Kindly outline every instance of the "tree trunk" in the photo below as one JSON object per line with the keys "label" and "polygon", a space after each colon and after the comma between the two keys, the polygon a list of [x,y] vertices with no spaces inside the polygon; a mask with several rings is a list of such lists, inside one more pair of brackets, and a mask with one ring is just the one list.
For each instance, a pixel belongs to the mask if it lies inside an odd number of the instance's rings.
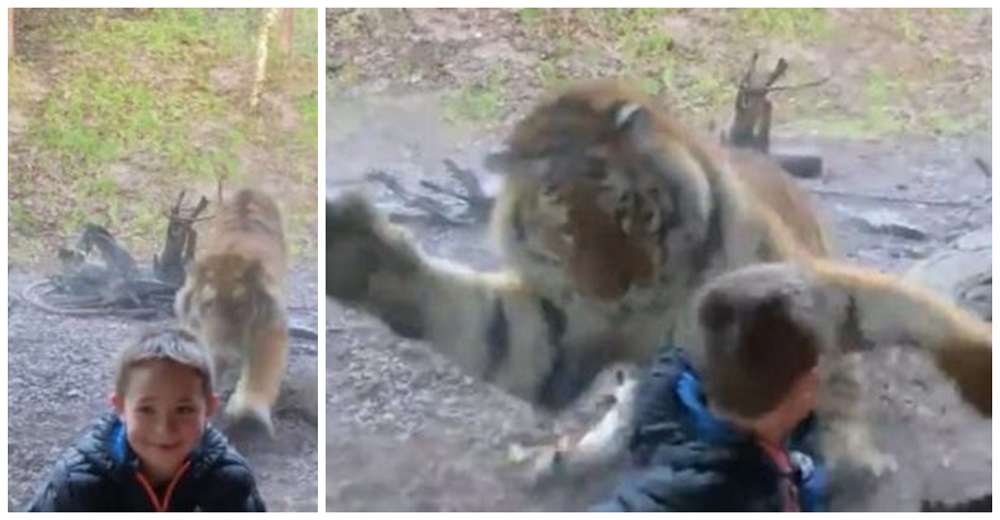
{"label": "tree trunk", "polygon": [[9,25],[8,34],[8,59],[12,58],[15,54],[14,21],[14,8],[8,8],[8,27]]}
{"label": "tree trunk", "polygon": [[256,109],[259,103],[262,87],[266,77],[266,67],[267,61],[268,41],[271,28],[275,22],[279,9],[275,8],[267,9],[257,42],[257,58],[255,78],[254,78],[250,100],[250,105],[251,109]]}

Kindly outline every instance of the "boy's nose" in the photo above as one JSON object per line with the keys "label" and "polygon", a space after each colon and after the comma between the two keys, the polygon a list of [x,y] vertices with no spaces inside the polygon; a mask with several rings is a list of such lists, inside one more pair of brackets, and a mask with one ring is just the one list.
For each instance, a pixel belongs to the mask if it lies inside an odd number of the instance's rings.
{"label": "boy's nose", "polygon": [[173,433],[176,429],[176,421],[169,417],[167,417],[158,422],[158,431],[162,433]]}

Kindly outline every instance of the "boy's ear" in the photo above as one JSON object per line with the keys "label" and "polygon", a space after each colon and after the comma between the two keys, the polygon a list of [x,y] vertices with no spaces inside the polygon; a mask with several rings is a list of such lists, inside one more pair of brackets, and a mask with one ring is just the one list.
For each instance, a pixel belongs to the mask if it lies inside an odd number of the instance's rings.
{"label": "boy's ear", "polygon": [[793,393],[801,396],[804,398],[813,399],[819,390],[820,384],[820,376],[818,367],[814,367],[801,375],[794,385]]}
{"label": "boy's ear", "polygon": [[124,415],[124,398],[113,391],[108,397],[109,403],[115,411],[120,417]]}
{"label": "boy's ear", "polygon": [[209,397],[206,402],[206,415],[209,419],[213,417],[220,404],[220,399],[218,395],[213,393]]}

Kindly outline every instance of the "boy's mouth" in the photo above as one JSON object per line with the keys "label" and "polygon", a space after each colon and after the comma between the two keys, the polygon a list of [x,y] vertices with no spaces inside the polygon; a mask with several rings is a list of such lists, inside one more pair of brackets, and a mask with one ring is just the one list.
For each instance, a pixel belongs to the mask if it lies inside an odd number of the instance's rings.
{"label": "boy's mouth", "polygon": [[160,451],[169,452],[176,451],[181,445],[180,441],[175,443],[165,444],[159,443],[153,444],[153,447]]}

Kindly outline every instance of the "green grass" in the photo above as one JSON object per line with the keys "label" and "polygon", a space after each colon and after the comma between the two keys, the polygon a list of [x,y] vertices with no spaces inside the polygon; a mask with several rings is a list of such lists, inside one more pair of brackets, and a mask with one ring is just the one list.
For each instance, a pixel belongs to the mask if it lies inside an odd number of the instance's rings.
{"label": "green grass", "polygon": [[795,41],[811,41],[825,37],[831,32],[832,26],[825,9],[807,8],[796,9],[774,8],[743,8],[735,10],[738,28],[748,30],[753,34],[777,37]]}
{"label": "green grass", "polygon": [[899,29],[904,41],[910,44],[914,44],[918,42],[921,35],[920,30],[912,19],[911,12],[906,9],[900,9],[896,11],[898,17]]}
{"label": "green grass", "polygon": [[877,69],[871,69],[868,74],[865,90],[866,106],[866,121],[873,135],[888,135],[901,132],[907,124],[899,112],[898,104],[893,101],[905,97],[905,87],[902,83],[890,79],[881,71]]}
{"label": "green grass", "polygon": [[[246,46],[239,45],[239,34],[250,37],[235,15],[224,16],[210,26],[202,9],[165,9],[155,11],[151,18],[135,20],[111,19],[102,30],[81,31],[63,27],[57,28],[57,37],[74,49],[74,58],[81,66],[72,68],[65,79],[58,84],[59,91],[44,100],[32,137],[60,158],[71,176],[92,176],[101,165],[121,160],[139,151],[154,151],[165,156],[171,169],[180,174],[196,178],[232,171],[233,157],[225,152],[198,146],[188,137],[193,123],[220,118],[229,108],[230,100],[210,90],[204,69],[231,59]],[[196,60],[196,46],[205,45],[218,53]],[[131,66],[137,62],[149,66],[140,68]]]}
{"label": "green grass", "polygon": [[[678,15],[682,9],[644,9],[575,9],[568,19],[554,9],[517,9],[517,22],[544,35],[556,42],[555,59],[542,61],[535,72],[536,81],[542,88],[550,88],[564,83],[566,78],[555,64],[557,60],[579,60],[588,64],[586,68],[596,68],[611,49],[620,66],[612,74],[635,80],[645,92],[656,95],[668,92],[675,97],[680,109],[700,113],[718,108],[722,103],[729,103],[733,87],[724,74],[719,73],[716,66],[676,52],[673,36],[663,28],[663,17]],[[489,107],[495,96],[484,95],[478,101]],[[578,34],[586,34],[591,40],[581,40]],[[561,43],[564,39],[568,42],[564,49]],[[572,26],[581,29],[571,33]]]}
{"label": "green grass", "polygon": [[520,8],[515,11],[519,23],[529,25],[534,25],[541,24],[544,20],[546,16],[545,9],[539,8]]}
{"label": "green grass", "polygon": [[13,106],[22,105],[30,102],[30,94],[33,74],[16,56],[15,59],[8,60],[8,107]]}
{"label": "green grass", "polygon": [[337,18],[329,25],[328,30],[330,38],[341,39],[353,39],[361,36],[363,23],[362,16],[364,15],[360,9],[349,9]]}
{"label": "green grass", "polygon": [[[94,10],[93,23],[69,23],[58,17],[36,29],[32,45],[49,47],[44,63],[10,61],[9,104],[28,120],[27,131],[12,140],[12,147],[38,149],[44,174],[40,176],[9,161],[11,192],[33,200],[10,206],[9,225],[22,251],[43,251],[76,232],[84,222],[93,221],[113,228],[123,237],[136,237],[129,247],[141,251],[162,240],[165,223],[162,213],[180,189],[212,185],[219,177],[236,186],[250,174],[243,170],[239,152],[247,145],[271,150],[281,157],[285,148],[311,149],[301,167],[315,166],[318,121],[315,89],[318,12],[314,9],[296,10],[290,62],[284,64],[275,44],[281,21],[272,28],[267,90],[287,94],[302,122],[291,132],[272,129],[246,107],[250,76],[244,71],[252,70],[262,9],[156,9],[143,16],[114,15],[115,10]],[[111,172],[117,163],[150,179],[132,179],[127,192]],[[240,74],[236,88],[218,88],[214,74],[218,69]],[[298,179],[315,184],[315,173],[297,175]],[[46,87],[40,95],[32,82],[44,82]],[[63,236],[42,236],[46,230]],[[49,241],[43,248],[33,241]],[[141,160],[137,169],[128,165]]]}
{"label": "green grass", "polygon": [[891,78],[879,68],[872,68],[867,72],[861,91],[863,103],[860,104],[861,113],[845,115],[837,111],[830,111],[827,103],[817,103],[811,115],[800,121],[798,125],[820,135],[826,135],[844,138],[873,139],[899,134],[913,126],[914,121],[910,121],[903,115],[902,107],[896,100],[907,99],[908,94],[904,83]]}
{"label": "green grass", "polygon": [[301,96],[296,99],[296,108],[304,123],[302,128],[298,134],[298,139],[305,145],[316,144],[318,137],[318,124],[319,120],[318,113],[318,97],[316,93],[309,93],[311,94]]}
{"label": "green grass", "polygon": [[506,107],[508,95],[505,88],[506,73],[502,67],[494,66],[488,73],[485,79],[477,84],[457,89],[445,95],[443,108],[445,120],[452,123],[471,122],[483,122],[495,120]]}
{"label": "green grass", "polygon": [[35,231],[40,223],[35,214],[22,200],[11,199],[8,206],[9,212],[9,217],[10,221],[14,226],[27,231]]}
{"label": "green grass", "polygon": [[300,60],[315,63],[317,58],[316,52],[319,47],[319,35],[316,29],[318,22],[319,10],[315,9],[296,9],[294,13],[294,17],[293,21],[295,34],[292,43],[293,56]]}
{"label": "green grass", "polygon": [[182,60],[192,56],[196,45],[210,45],[214,55],[222,59],[231,58],[242,52],[252,51],[241,43],[251,37],[248,21],[252,13],[233,13],[215,18],[209,16],[204,9],[157,9],[148,18],[132,19],[110,19],[104,29],[86,32],[84,37],[79,37],[78,28],[62,28],[63,35],[74,42],[83,52],[108,52],[114,55],[119,53],[123,44],[161,60]]}

